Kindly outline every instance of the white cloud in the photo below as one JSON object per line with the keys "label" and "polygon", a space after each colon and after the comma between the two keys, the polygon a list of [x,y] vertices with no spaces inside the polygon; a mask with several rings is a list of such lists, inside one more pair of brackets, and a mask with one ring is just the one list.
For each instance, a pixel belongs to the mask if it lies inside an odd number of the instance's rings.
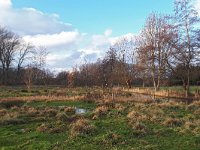
{"label": "white cloud", "polygon": [[34,45],[38,46],[43,45],[47,47],[47,48],[56,47],[61,45],[65,45],[65,46],[76,42],[81,36],[81,35],[78,31],[64,32],[64,31],[59,33],[53,34],[39,34],[31,36],[30,35],[26,36],[24,36],[25,41],[30,41],[28,42],[34,43]]}
{"label": "white cloud", "polygon": [[0,0],[0,7],[1,11],[3,9],[9,9],[12,5],[11,0]]}
{"label": "white cloud", "polygon": [[28,8],[16,9],[12,7],[12,4],[10,0],[0,0],[0,24],[4,26],[6,26],[12,30],[22,35],[47,34],[45,33],[53,34],[58,33],[64,31],[70,31],[74,30],[71,24],[64,23],[59,21],[59,15],[55,14],[46,14],[33,8]]}
{"label": "white cloud", "polygon": [[195,1],[194,5],[200,16],[200,0],[195,0]]}
{"label": "white cloud", "polygon": [[[45,46],[50,53],[47,57],[47,67],[58,72],[58,71],[69,70],[75,65],[79,65],[84,62],[84,58],[85,60],[93,62],[97,60],[97,58],[102,58],[105,54],[105,53],[109,48],[109,46],[113,44],[122,37],[112,37],[112,29],[107,29],[104,33],[100,34],[89,35],[81,32],[74,28],[71,24],[60,21],[59,15],[54,13],[50,14],[47,14],[33,8],[25,8],[17,9],[12,6],[11,0],[0,0],[0,25],[5,26],[22,36],[25,41],[30,42],[37,46]],[[131,37],[133,34],[127,34],[126,37]]]}
{"label": "white cloud", "polygon": [[107,29],[104,33],[105,36],[107,37],[111,36],[112,32],[112,29]]}

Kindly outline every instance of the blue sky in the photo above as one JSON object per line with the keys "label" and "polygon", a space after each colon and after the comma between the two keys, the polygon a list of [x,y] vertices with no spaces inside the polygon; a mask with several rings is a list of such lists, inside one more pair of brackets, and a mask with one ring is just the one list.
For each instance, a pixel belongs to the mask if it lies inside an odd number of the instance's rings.
{"label": "blue sky", "polygon": [[113,30],[113,36],[119,36],[123,34],[130,33],[128,32],[134,33],[138,32],[144,24],[145,19],[149,13],[153,12],[166,13],[171,13],[173,10],[173,0],[58,0],[13,0],[13,6],[16,8],[31,7],[46,13],[50,14],[55,13],[59,15],[61,20],[68,23],[72,24],[76,28],[77,28],[82,32],[93,34],[98,34],[103,33],[105,29],[109,28]]}
{"label": "blue sky", "polygon": [[[118,42],[122,41],[122,38],[132,39],[139,33],[143,26],[148,15],[153,12],[165,14],[169,14],[173,13],[173,6],[174,0],[99,0],[0,0],[0,25],[4,26],[20,35],[25,41],[31,43],[36,46],[45,46],[49,53],[46,67],[56,71],[70,70],[75,66],[85,63],[84,61],[91,62],[95,62],[98,58],[102,59],[105,55],[106,51],[108,51],[110,46]],[[200,0],[194,0],[196,8],[200,11]]]}

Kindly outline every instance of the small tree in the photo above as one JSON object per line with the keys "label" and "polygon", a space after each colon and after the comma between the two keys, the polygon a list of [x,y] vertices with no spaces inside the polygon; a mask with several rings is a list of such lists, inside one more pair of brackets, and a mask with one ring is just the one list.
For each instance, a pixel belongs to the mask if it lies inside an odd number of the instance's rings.
{"label": "small tree", "polygon": [[30,65],[29,65],[25,68],[24,75],[24,83],[25,83],[28,90],[28,92],[31,88],[33,84],[34,74],[34,70],[32,66]]}

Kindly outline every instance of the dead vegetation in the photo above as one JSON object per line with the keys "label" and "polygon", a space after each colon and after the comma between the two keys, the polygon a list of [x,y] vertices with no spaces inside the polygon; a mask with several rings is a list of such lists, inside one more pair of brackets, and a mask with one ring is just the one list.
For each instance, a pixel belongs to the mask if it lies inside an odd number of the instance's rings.
{"label": "dead vegetation", "polygon": [[90,135],[94,133],[96,129],[94,125],[91,124],[89,120],[82,118],[79,119],[75,121],[75,122],[70,125],[70,135],[73,137],[80,135]]}

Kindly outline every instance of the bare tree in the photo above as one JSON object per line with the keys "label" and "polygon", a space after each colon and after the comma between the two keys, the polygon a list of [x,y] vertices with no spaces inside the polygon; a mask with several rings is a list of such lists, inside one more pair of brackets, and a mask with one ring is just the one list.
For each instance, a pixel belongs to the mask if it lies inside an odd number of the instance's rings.
{"label": "bare tree", "polygon": [[8,74],[9,68],[10,70],[11,63],[12,63],[14,59],[15,53],[17,49],[20,44],[20,38],[14,33],[4,28],[1,28],[0,26],[0,59],[2,67],[2,71],[3,83],[6,84],[7,84]]}
{"label": "bare tree", "polygon": [[160,86],[161,79],[162,79],[166,72],[167,66],[167,61],[171,53],[172,46],[171,46],[170,42],[169,42],[174,35],[171,29],[171,26],[167,17],[162,15],[158,15],[153,13],[147,18],[145,26],[141,32],[141,34],[137,37],[136,41],[137,49],[137,55],[138,59],[141,64],[144,70],[148,69],[151,73],[152,79],[154,85],[155,91],[159,90]]}
{"label": "bare tree", "polygon": [[135,56],[134,41],[133,37],[122,37],[116,41],[116,43],[111,47],[116,50],[117,56],[117,58],[118,62],[116,67],[117,67],[116,73],[118,74],[119,78],[121,78],[122,82],[126,83],[129,88],[131,87],[131,82],[135,72],[133,68],[134,68],[133,66],[135,62]]}
{"label": "bare tree", "polygon": [[23,41],[22,41],[18,48],[16,52],[15,60],[17,67],[17,72],[16,81],[19,82],[22,80],[22,70],[21,72],[22,65],[28,62],[28,60],[30,60],[32,56],[33,52],[33,50],[34,46],[29,43],[27,43]]}
{"label": "bare tree", "polygon": [[[45,74],[45,70],[46,58],[48,54],[48,53],[45,47],[39,46],[41,47],[36,47],[33,51],[33,56],[31,58],[31,62],[29,62],[29,63],[25,69],[24,80],[25,83],[28,89],[30,89],[33,84],[34,84],[34,80],[38,80],[43,81],[44,85],[45,84],[46,78],[46,76],[42,74]],[[42,71],[40,70],[44,70],[44,71]]]}
{"label": "bare tree", "polygon": [[[175,74],[180,75],[178,76],[182,79],[184,90],[185,88],[185,94],[187,98],[189,96],[191,75],[191,67],[199,62],[200,50],[200,45],[198,37],[200,33],[198,27],[197,29],[197,24],[200,22],[197,11],[193,8],[192,0],[178,0],[176,1],[175,2],[175,7],[174,26],[175,30],[176,28],[177,37],[173,43],[173,54],[171,60],[168,61],[169,66],[174,73]],[[181,67],[183,71],[181,72],[183,73],[177,72],[176,68],[177,66]]]}
{"label": "bare tree", "polygon": [[22,42],[19,47],[16,53],[17,53],[17,55],[15,59],[17,63],[17,69],[18,73],[19,73],[21,69],[24,62],[32,57],[31,55],[33,52],[33,50],[34,46],[29,43]]}

